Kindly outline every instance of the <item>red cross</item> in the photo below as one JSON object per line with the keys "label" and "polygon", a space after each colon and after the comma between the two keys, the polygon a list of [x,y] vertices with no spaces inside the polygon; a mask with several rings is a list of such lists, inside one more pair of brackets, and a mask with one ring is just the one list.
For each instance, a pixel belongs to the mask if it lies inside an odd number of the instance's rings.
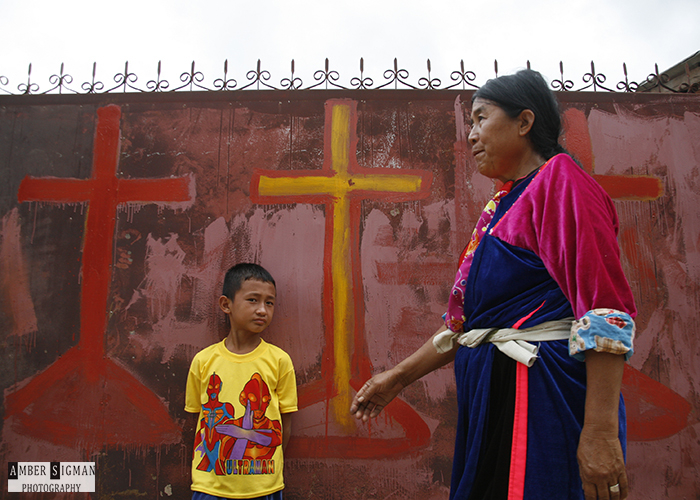
{"label": "red cross", "polygon": [[63,203],[88,203],[88,207],[83,240],[80,337],[79,342],[47,369],[37,375],[23,387],[7,396],[5,419],[13,417],[12,425],[18,432],[68,446],[79,445],[92,448],[108,444],[163,444],[180,442],[180,431],[157,396],[114,361],[105,356],[104,342],[113,256],[113,245],[117,207],[125,203],[183,203],[193,201],[192,178],[148,179],[121,179],[116,176],[120,149],[120,108],[114,104],[98,109],[94,144],[92,177],[88,179],[24,177],[18,192],[18,200]]}
{"label": "red cross", "polygon": [[[691,408],[690,403],[674,391],[637,370],[626,364],[623,379],[623,394],[626,402],[628,423],[628,441],[646,441],[664,439],[679,432],[688,425],[688,418]],[[592,175],[613,199],[645,201],[649,201],[659,198],[663,193],[663,185],[660,179],[654,176],[634,175],[598,175],[593,172],[594,166],[591,141],[585,114],[576,108],[569,108],[564,113],[567,139],[566,146],[580,161],[586,171]],[[622,249],[631,261],[637,263],[641,277],[655,279],[653,271],[647,263],[640,260],[635,254],[638,252],[636,242],[630,243],[630,235],[624,231],[620,236]]]}
{"label": "red cross", "polygon": [[663,194],[663,185],[659,178],[653,176],[639,175],[605,175],[595,174],[592,148],[587,119],[583,111],[575,108],[569,108],[564,113],[564,120],[566,139],[566,147],[581,163],[586,171],[602,186],[612,199],[647,201],[656,199]]}
{"label": "red cross", "polygon": [[[623,393],[626,401],[628,422],[628,441],[646,441],[664,439],[679,432],[687,426],[691,407],[688,401],[667,387],[626,364],[623,381]],[[595,175],[591,140],[586,115],[576,108],[569,108],[564,113],[564,119],[567,149],[580,161],[586,171],[601,184],[611,198],[621,200],[650,201],[663,195],[663,184],[658,177],[641,175]],[[455,266],[440,264],[422,264],[406,269],[394,263],[377,263],[379,283],[407,284],[412,282],[431,283],[450,283],[454,278]],[[466,128],[463,121],[458,119],[456,123],[457,129],[457,139],[454,145],[456,177],[462,179],[466,178],[466,165],[469,160]],[[636,241],[630,241],[630,235],[623,232],[620,236],[622,249],[632,262],[638,263],[643,278],[655,280],[653,270],[636,255],[637,250]],[[466,194],[463,186],[457,185],[455,191],[458,220],[468,219]],[[455,117],[463,116],[459,96],[455,102]]]}

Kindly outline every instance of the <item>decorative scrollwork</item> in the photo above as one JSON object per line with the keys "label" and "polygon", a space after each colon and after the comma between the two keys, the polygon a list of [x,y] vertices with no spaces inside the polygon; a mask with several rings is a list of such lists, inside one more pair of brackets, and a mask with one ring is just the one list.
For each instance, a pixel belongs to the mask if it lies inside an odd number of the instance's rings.
{"label": "decorative scrollwork", "polygon": [[271,77],[269,71],[261,69],[261,62],[259,58],[257,61],[257,66],[256,70],[252,70],[248,72],[246,76],[250,82],[239,90],[247,89],[256,84],[256,90],[260,90],[260,84],[269,89],[276,90],[274,87],[266,83]]}
{"label": "decorative scrollwork", "polygon": [[[9,80],[7,77],[0,75],[0,87],[8,85],[9,81]],[[8,90],[0,88],[3,92],[10,93]]]}
{"label": "decorative scrollwork", "polygon": [[92,78],[91,82],[84,82],[80,87],[89,94],[93,94],[96,93],[104,88],[103,83],[95,80],[96,74],[96,62],[94,62],[92,72]]}
{"label": "decorative scrollwork", "polygon": [[70,88],[66,85],[72,83],[73,79],[72,75],[64,74],[64,63],[61,63],[59,75],[53,74],[49,79],[50,83],[54,85],[54,87],[44,92],[44,94],[49,93],[57,89],[59,94],[61,94],[64,88],[69,91],[73,93],[77,93],[78,92]]}
{"label": "decorative scrollwork", "polygon": [[427,89],[434,90],[438,88],[441,84],[440,79],[436,78],[431,78],[431,64],[430,59],[427,59],[427,64],[428,76],[427,78],[423,77],[419,79],[418,83],[420,87]]}
{"label": "decorative scrollwork", "polygon": [[234,90],[237,84],[236,79],[228,79],[228,60],[225,60],[224,65],[224,74],[223,78],[217,79],[213,82],[214,86],[217,90],[222,91]]}
{"label": "decorative scrollwork", "polygon": [[127,90],[127,88],[140,92],[144,91],[130,84],[137,82],[138,77],[134,73],[130,73],[128,67],[128,61],[126,61],[124,71],[123,73],[119,73],[114,76],[114,80],[118,85],[106,91],[108,93],[116,90],[122,87],[124,94]]}
{"label": "decorative scrollwork", "polygon": [[414,89],[418,88],[405,81],[409,77],[409,72],[404,69],[399,69],[397,59],[395,57],[393,69],[387,70],[384,73],[384,78],[388,81],[382,85],[376,88],[380,89],[385,88],[393,83],[396,90],[399,83],[409,88]]}
{"label": "decorative scrollwork", "polygon": [[18,89],[22,95],[29,95],[38,92],[40,88],[38,84],[31,82],[31,78],[32,64],[30,63],[28,67],[27,83],[25,84],[23,83],[18,85]]}
{"label": "decorative scrollwork", "polygon": [[211,90],[206,87],[200,84],[204,79],[204,75],[200,72],[195,70],[195,61],[192,61],[190,71],[181,74],[180,79],[183,85],[172,90],[177,91],[189,86],[189,91],[193,91],[195,87],[202,90]]}
{"label": "decorative scrollwork", "polygon": [[360,77],[353,77],[350,82],[352,86],[359,90],[364,90],[369,89],[374,83],[371,77],[364,77],[364,62],[363,58],[360,58]]}
{"label": "decorative scrollwork", "polygon": [[700,91],[700,81],[693,83],[691,80],[691,75],[689,66],[687,62],[686,62],[684,67],[687,81],[680,84],[678,88],[678,92],[683,93],[696,93]]}
{"label": "decorative scrollwork", "polygon": [[594,92],[600,88],[613,93],[613,90],[608,88],[602,84],[606,82],[606,76],[600,73],[596,73],[595,68],[594,62],[591,60],[591,72],[584,74],[583,79],[584,82],[591,82],[590,84],[577,90],[582,91],[592,87]]}
{"label": "decorative scrollwork", "polygon": [[466,90],[467,85],[477,90],[479,87],[473,83],[477,77],[474,72],[465,70],[464,61],[460,60],[460,71],[453,71],[450,76],[452,81],[456,82],[450,86],[446,87],[446,89],[451,89],[461,85],[463,90]]}
{"label": "decorative scrollwork", "polygon": [[157,75],[156,80],[151,80],[147,82],[147,88],[152,92],[161,92],[167,90],[169,86],[169,81],[161,79],[161,61],[159,61],[157,68]]}
{"label": "decorative scrollwork", "polygon": [[[465,68],[464,60],[460,60],[458,70],[449,72],[450,84],[443,87],[441,79],[435,76],[430,59],[426,60],[427,76],[421,76],[415,83],[409,80],[409,71],[399,66],[397,58],[393,59],[393,67],[382,72],[384,82],[377,86],[373,79],[365,74],[364,58],[360,58],[360,76],[353,76],[347,85],[342,82],[338,71],[331,69],[329,59],[325,58],[324,68],[313,72],[313,83],[305,87],[303,81],[296,73],[295,60],[292,59],[289,77],[282,78],[277,85],[271,84],[271,72],[262,68],[261,61],[257,60],[256,68],[245,73],[247,83],[239,87],[237,81],[229,75],[228,60],[224,61],[223,77],[214,79],[210,84],[205,83],[205,75],[196,69],[195,61],[191,62],[190,69],[180,75],[180,85],[170,90],[170,83],[162,77],[162,62],[158,61],[155,77],[147,81],[144,90],[137,85],[138,76],[130,71],[128,60],[124,66],[124,70],[114,76],[115,85],[105,90],[105,86],[97,77],[97,64],[93,63],[91,80],[81,84],[79,92],[70,87],[74,77],[65,72],[63,63],[59,73],[50,76],[48,90],[40,91],[39,85],[32,81],[32,64],[28,68],[26,83],[21,83],[17,86],[18,94],[9,89],[11,83],[8,77],[0,75],[0,94],[18,95],[78,93],[89,94],[126,92],[226,91],[257,90],[291,91],[321,89],[359,90],[402,89],[437,91],[478,89],[477,74]],[[676,78],[673,85],[669,84],[670,79],[667,74],[659,72],[657,64],[654,72],[641,84],[630,80],[626,66],[623,62],[623,79],[616,84],[615,90],[606,86],[607,77],[597,71],[593,60],[589,71],[583,77],[583,86],[575,90],[573,81],[565,77],[563,62],[559,61],[559,77],[549,83],[554,91],[619,91],[626,92],[647,91],[684,93],[697,92],[700,85],[692,80],[689,71],[686,67],[687,82],[682,78]],[[499,77],[499,64],[495,59],[493,67],[495,77]],[[532,67],[528,59],[527,68]],[[684,82],[676,83],[679,79]]]}
{"label": "decorative scrollwork", "polygon": [[664,73],[660,73],[658,68],[658,64],[654,63],[655,71],[647,77],[645,84],[649,84],[650,88],[658,88],[660,92],[662,88],[670,92],[676,92],[676,90],[666,85],[670,81],[670,77]]}
{"label": "decorative scrollwork", "polygon": [[621,91],[630,92],[634,92],[639,88],[639,84],[635,82],[629,82],[628,77],[627,69],[625,63],[623,63],[623,67],[624,81],[619,81],[616,88]]}
{"label": "decorative scrollwork", "polygon": [[685,94],[693,94],[698,91],[698,89],[700,86],[700,82],[691,83],[690,76],[690,68],[687,62],[685,64],[685,75],[688,80],[689,81],[681,83],[678,87],[678,92],[681,92]]}
{"label": "decorative scrollwork", "polygon": [[290,78],[286,78],[281,80],[280,84],[282,85],[282,89],[289,90],[296,90],[300,89],[303,83],[301,79],[294,76],[295,68],[295,63],[293,58],[291,64],[291,74]]}
{"label": "decorative scrollwork", "polygon": [[691,84],[689,83],[684,83],[679,86],[678,92],[685,93],[700,93],[700,82],[696,82]]}
{"label": "decorative scrollwork", "polygon": [[551,82],[552,88],[557,91],[569,91],[573,88],[574,84],[571,80],[565,80],[563,72],[563,62],[560,61],[559,65],[560,73],[560,79],[556,79]]}
{"label": "decorative scrollwork", "polygon": [[329,84],[336,88],[341,89],[346,89],[346,88],[336,83],[339,79],[339,75],[338,71],[330,70],[329,59],[326,57],[324,69],[316,71],[313,76],[317,83],[308,87],[307,86],[307,90],[313,89],[325,84],[325,89],[328,89]]}

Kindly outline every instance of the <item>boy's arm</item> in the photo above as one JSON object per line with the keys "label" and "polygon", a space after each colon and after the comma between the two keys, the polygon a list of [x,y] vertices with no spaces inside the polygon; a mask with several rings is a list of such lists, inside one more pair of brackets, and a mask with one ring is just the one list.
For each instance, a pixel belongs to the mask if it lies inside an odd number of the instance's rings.
{"label": "boy's arm", "polygon": [[292,423],[292,412],[288,413],[281,413],[282,427],[282,441],[283,453],[286,449],[286,447],[291,435]]}

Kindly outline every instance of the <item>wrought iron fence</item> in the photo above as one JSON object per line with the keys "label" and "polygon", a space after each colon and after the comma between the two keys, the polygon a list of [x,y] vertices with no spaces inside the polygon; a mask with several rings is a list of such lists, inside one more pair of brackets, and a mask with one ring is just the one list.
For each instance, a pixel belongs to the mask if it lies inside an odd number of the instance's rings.
{"label": "wrought iron fence", "polygon": [[[32,80],[32,65],[29,64],[26,80],[16,85],[15,90],[7,77],[0,75],[0,95],[75,94],[100,94],[136,92],[220,91],[267,90],[284,90],[289,91],[320,89],[362,90],[393,89],[436,90],[456,90],[478,89],[476,73],[466,69],[462,59],[458,69],[450,72],[450,81],[444,83],[432,74],[430,59],[426,65],[427,72],[416,81],[409,80],[410,72],[400,66],[396,58],[393,62],[393,67],[382,72],[383,80],[377,83],[364,73],[364,58],[359,60],[359,74],[351,77],[347,86],[340,83],[340,74],[331,68],[330,62],[326,58],[324,68],[313,72],[313,83],[305,84],[295,72],[295,61],[291,61],[290,75],[281,79],[278,84],[271,83],[272,76],[258,59],[256,68],[245,72],[245,80],[239,82],[229,74],[228,59],[223,63],[223,72],[207,84],[203,73],[197,70],[194,60],[188,71],[181,73],[179,84],[171,86],[170,82],[162,77],[162,64],[158,62],[155,78],[140,84],[138,76],[130,71],[128,60],[124,66],[123,71],[113,76],[113,83],[105,83],[97,77],[97,64],[93,63],[91,80],[81,83],[78,89],[73,87],[74,78],[66,72],[62,62],[59,72],[49,78],[49,88],[45,89]],[[559,62],[559,77],[551,81],[552,90],[563,92],[574,91],[637,92],[642,85],[645,91],[661,91],[677,93],[691,93],[699,91],[697,83],[691,84],[691,73],[687,72],[688,82],[674,88],[668,85],[670,78],[666,73],[660,73],[656,64],[653,71],[642,84],[629,80],[626,64],[622,65],[623,79],[614,85],[609,84],[605,75],[597,71],[592,60],[589,71],[583,75],[578,85],[564,74],[564,64]],[[498,76],[498,62],[494,60],[494,76]],[[531,68],[528,60],[526,68]]]}

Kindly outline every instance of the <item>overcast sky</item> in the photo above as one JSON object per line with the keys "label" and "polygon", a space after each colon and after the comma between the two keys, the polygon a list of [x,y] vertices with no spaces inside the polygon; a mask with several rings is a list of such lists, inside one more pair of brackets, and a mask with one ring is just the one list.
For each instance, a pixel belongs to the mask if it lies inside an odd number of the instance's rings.
{"label": "overcast sky", "polygon": [[458,0],[258,0],[246,1],[124,0],[109,3],[97,0],[33,1],[0,0],[0,29],[1,37],[0,75],[10,81],[0,81],[0,93],[18,93],[17,85],[27,82],[27,67],[32,62],[32,79],[44,92],[50,88],[49,77],[59,73],[61,63],[65,63],[65,72],[75,77],[71,87],[77,89],[91,77],[92,64],[97,61],[97,75],[107,88],[115,86],[114,75],[123,70],[126,60],[138,79],[135,85],[145,89],[147,80],[155,79],[158,61],[162,61],[163,74],[172,89],[180,84],[180,74],[189,70],[193,59],[205,78],[202,84],[212,88],[214,79],[223,77],[223,63],[228,58],[229,74],[242,86],[247,83],[246,72],[255,68],[258,58],[271,74],[270,84],[279,87],[281,79],[289,77],[291,59],[295,59],[296,72],[306,87],[314,83],[313,72],[323,68],[325,57],[340,75],[339,83],[349,88],[351,78],[359,75],[359,59],[363,56],[365,75],[373,78],[375,87],[385,82],[383,75],[397,57],[399,66],[410,73],[408,80],[416,86],[420,77],[427,77],[426,59],[431,59],[432,75],[441,79],[443,87],[451,84],[450,75],[464,59],[465,68],[475,72],[479,84],[494,75],[494,59],[499,61],[499,75],[525,67],[527,60],[549,79],[559,78],[559,60],[564,62],[565,76],[578,88],[585,85],[582,78],[594,60],[597,71],[607,75],[606,85],[612,88],[623,78],[622,63],[626,62],[630,79],[641,83],[658,63],[661,72],[700,50],[700,0],[567,0]]}

